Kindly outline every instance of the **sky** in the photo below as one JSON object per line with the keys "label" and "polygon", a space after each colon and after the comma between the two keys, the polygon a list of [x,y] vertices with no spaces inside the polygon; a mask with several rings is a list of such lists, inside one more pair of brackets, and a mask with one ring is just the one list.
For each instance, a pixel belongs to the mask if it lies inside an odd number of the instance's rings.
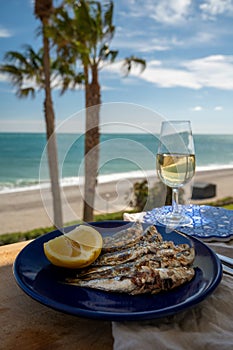
{"label": "sky", "polygon": [[[126,106],[138,105],[141,112],[134,116],[127,117],[127,108],[124,116],[119,116],[119,120],[132,122],[135,118],[139,124],[145,122],[147,111],[150,116],[150,111],[166,119],[191,120],[193,133],[233,134],[233,0],[114,0],[114,23],[116,27],[115,36],[111,43],[111,48],[120,52],[115,63],[106,67],[100,71],[100,81],[102,89],[102,104],[121,103]],[[1,0],[0,25],[0,62],[3,63],[4,54],[11,50],[22,52],[24,44],[28,44],[38,49],[41,45],[41,38],[36,35],[39,24],[33,14],[33,0],[13,0],[5,1]],[[0,132],[33,132],[44,131],[43,101],[44,97],[42,92],[38,92],[35,99],[18,99],[15,94],[15,89],[10,83],[7,76],[0,74]],[[60,90],[53,90],[53,97],[57,126],[62,130],[70,116],[78,114],[85,106],[83,89],[77,89],[60,96]],[[134,68],[129,76],[125,77],[122,71],[122,59],[132,55],[145,59],[147,63],[146,69],[141,73]],[[153,131],[153,117],[149,116],[147,121],[147,129]],[[117,116],[109,113],[108,122],[116,122]]]}

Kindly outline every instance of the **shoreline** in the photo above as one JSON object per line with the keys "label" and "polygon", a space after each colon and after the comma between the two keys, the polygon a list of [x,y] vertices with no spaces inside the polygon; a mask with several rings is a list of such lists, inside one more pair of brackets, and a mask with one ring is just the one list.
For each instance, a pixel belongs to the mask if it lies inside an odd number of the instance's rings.
{"label": "shoreline", "polygon": [[[53,226],[52,221],[49,216],[52,216],[52,211],[50,190],[46,188],[42,190],[42,199],[40,190],[36,189],[28,191],[23,191],[4,193],[0,193],[0,234],[16,232],[25,232],[37,228]],[[131,177],[129,172],[127,177],[107,182],[100,182],[97,187],[96,195],[95,210],[96,213],[101,213],[121,211],[127,211],[129,208],[129,203],[132,198],[132,189],[133,183],[144,180],[145,176]],[[198,182],[212,183],[216,185],[216,196],[207,200],[189,200],[189,203],[198,203],[214,201],[229,196],[233,196],[233,167],[226,169],[221,169],[197,170],[191,184],[187,185],[188,193],[193,183]],[[62,198],[64,217],[63,219],[64,223],[80,220],[82,216],[82,196],[83,186],[73,185],[62,187]],[[148,180],[150,184],[155,183],[157,179],[153,170],[148,176]]]}
{"label": "shoreline", "polygon": [[[104,184],[122,180],[126,179],[141,179],[147,177],[147,178],[156,177],[156,170],[147,170],[143,171],[137,170],[139,171],[132,171],[115,173],[105,174],[99,175],[98,180],[99,184]],[[38,191],[42,188],[46,189],[50,187],[50,183],[46,181],[44,182],[43,181],[32,185],[28,184],[29,185],[22,186],[8,187],[4,189],[0,189],[0,194],[7,194],[24,192],[31,191]],[[201,166],[197,167],[195,174],[196,175],[204,174],[221,171],[225,172],[233,170],[233,165],[227,165],[223,166],[219,165],[220,166],[206,166],[208,167]],[[78,177],[66,177],[61,179],[61,187],[66,188],[76,186],[82,186],[84,183],[84,176]]]}

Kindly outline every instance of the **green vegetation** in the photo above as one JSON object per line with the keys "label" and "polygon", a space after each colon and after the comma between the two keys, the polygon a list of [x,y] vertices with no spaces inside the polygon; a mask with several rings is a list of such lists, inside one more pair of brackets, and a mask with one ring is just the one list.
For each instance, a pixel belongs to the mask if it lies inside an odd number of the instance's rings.
{"label": "green vegetation", "polygon": [[233,210],[233,204],[231,204],[230,205],[222,206],[226,209]]}
{"label": "green vegetation", "polygon": [[213,202],[203,203],[202,204],[210,205],[214,206],[223,207],[229,209],[233,209],[233,197],[226,197],[221,199],[220,199]]}
{"label": "green vegetation", "polygon": [[[153,208],[161,206],[161,198],[163,197],[163,193],[166,191],[165,205],[171,205],[172,201],[172,189],[166,186],[160,181],[155,183],[153,187],[149,188],[147,180],[143,180],[143,181],[135,183],[133,189],[134,197],[130,204],[137,212],[152,210]],[[184,203],[183,197],[184,193],[184,189],[180,189],[179,194],[179,202],[180,204]]]}
{"label": "green vegetation", "polygon": [[[48,227],[46,228],[40,228],[32,230],[26,232],[22,232],[8,233],[0,235],[0,246],[8,244],[16,243],[17,242],[29,240],[34,239],[42,235],[51,231],[55,230],[55,227]],[[111,213],[95,215],[94,220],[95,221],[119,220],[123,220],[123,212],[117,212],[115,213]],[[76,221],[77,222],[71,222],[66,224],[66,226],[69,226],[81,223]]]}
{"label": "green vegetation", "polygon": [[44,234],[53,230],[54,230],[54,227],[49,227],[45,228],[40,228],[25,232],[22,232],[8,233],[0,235],[0,246],[3,245],[24,241],[36,238]]}

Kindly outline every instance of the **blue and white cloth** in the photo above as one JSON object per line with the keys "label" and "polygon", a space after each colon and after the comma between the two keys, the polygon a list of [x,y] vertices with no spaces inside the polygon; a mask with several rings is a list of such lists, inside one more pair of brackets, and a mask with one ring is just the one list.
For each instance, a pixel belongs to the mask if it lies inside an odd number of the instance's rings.
{"label": "blue and white cloth", "polygon": [[[220,207],[216,207],[203,205],[189,205],[184,207],[184,214],[192,218],[192,224],[188,226],[180,226],[176,228],[179,229],[183,232],[190,235],[208,242],[213,241],[228,241],[233,239],[233,211],[225,209]],[[133,214],[124,213],[124,220],[137,220],[158,225],[161,225],[157,220],[158,215],[165,214],[169,213],[171,210],[171,206],[167,206],[160,208],[155,208],[151,211]]]}

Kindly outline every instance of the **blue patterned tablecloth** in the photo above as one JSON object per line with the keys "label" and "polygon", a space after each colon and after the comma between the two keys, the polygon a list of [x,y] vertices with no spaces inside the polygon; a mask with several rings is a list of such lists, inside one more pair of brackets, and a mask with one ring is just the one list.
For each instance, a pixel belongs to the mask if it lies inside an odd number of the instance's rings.
{"label": "blue patterned tablecloth", "polygon": [[[201,205],[191,205],[187,206],[184,206],[184,211],[186,215],[190,216],[192,220],[192,224],[189,226],[180,226],[176,228],[179,229],[183,232],[201,239],[207,241],[228,241],[233,238],[233,211],[218,207],[209,206]],[[171,206],[166,206],[162,208],[156,208],[150,211],[146,212],[142,221],[155,224],[160,225],[156,218],[161,212],[166,213],[171,212]]]}

